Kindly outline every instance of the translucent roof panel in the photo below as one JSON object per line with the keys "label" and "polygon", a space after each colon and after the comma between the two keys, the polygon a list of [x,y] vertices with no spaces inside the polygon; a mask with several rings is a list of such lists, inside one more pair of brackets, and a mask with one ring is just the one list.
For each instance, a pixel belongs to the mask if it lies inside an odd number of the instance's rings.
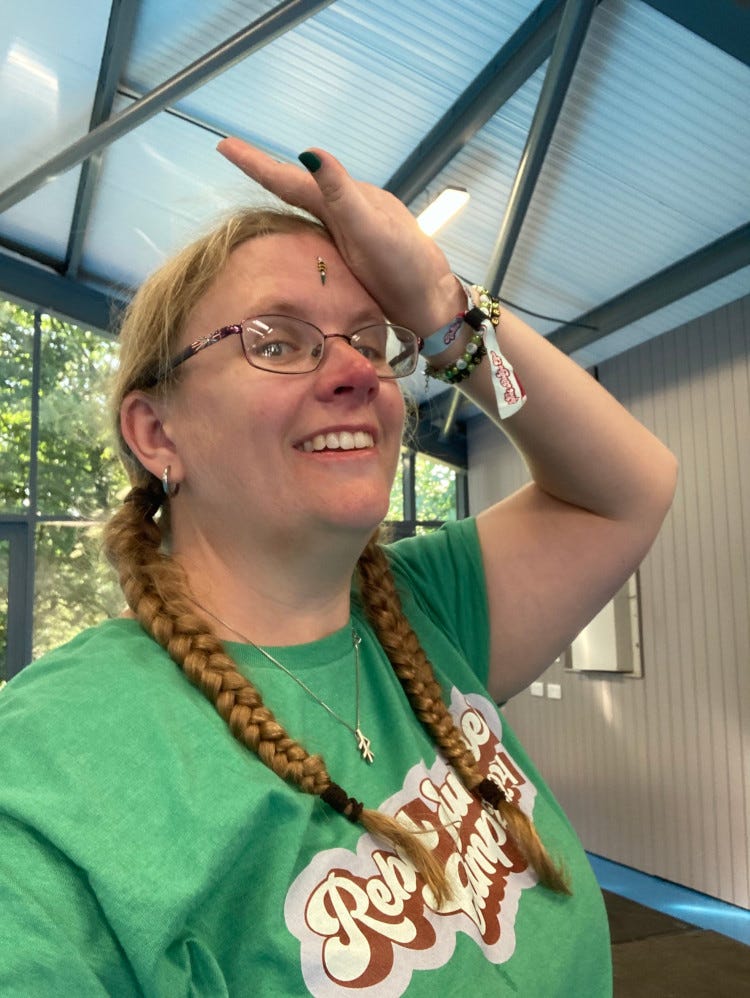
{"label": "translucent roof panel", "polygon": [[59,261],[63,260],[66,254],[80,171],[79,167],[62,175],[13,207],[0,215],[0,239],[6,239],[15,244],[31,247],[36,254],[45,255]]}
{"label": "translucent roof panel", "polygon": [[502,289],[511,299],[537,288],[539,311],[559,311],[571,301],[584,311],[611,298],[750,219],[750,129],[747,115],[748,67],[716,49],[646,5],[618,0],[598,7]]}
{"label": "translucent roof panel", "polygon": [[[343,159],[348,169],[363,179],[383,185],[407,155],[535,6],[535,2],[488,4],[474,1],[458,4],[442,0],[416,0],[407,4],[394,0],[374,4],[367,0],[337,0],[178,103],[180,110],[211,123],[221,132],[240,135],[281,157],[292,158],[309,145],[323,146]],[[200,31],[193,19],[191,41],[177,31],[177,40],[154,24],[139,30],[127,70],[128,84],[141,93],[172,74],[225,39],[228,26],[216,9],[229,18],[247,6],[224,2],[212,5],[211,14],[199,13]],[[480,31],[466,30],[471,24],[481,25]]]}
{"label": "translucent roof panel", "polygon": [[[232,207],[270,199],[214,152],[218,135],[246,137],[281,160],[292,160],[310,144],[330,148],[357,177],[381,184],[404,174],[416,213],[448,184],[467,188],[471,202],[437,237],[453,268],[467,278],[486,282],[501,224],[510,201],[543,88],[555,26],[567,4],[529,0],[402,0],[275,3],[271,0],[141,0],[131,5],[85,0],[72,5],[42,0],[9,5],[0,24],[0,112],[9,140],[0,161],[0,193],[87,133],[101,69],[118,82],[114,113],[149,105],[152,95],[191,66],[203,67],[204,75],[127,133],[112,137],[121,120],[105,124],[100,173],[83,189],[79,163],[0,213],[0,279],[7,291],[19,273],[17,257],[50,261],[67,280],[57,310],[64,313],[67,292],[136,285],[164,258]],[[544,334],[623,295],[750,220],[750,65],[720,48],[744,17],[750,33],[750,7],[738,14],[732,0],[713,5],[690,5],[692,32],[656,9],[680,11],[665,0],[602,0],[596,7],[502,284],[502,297],[537,315],[532,323]],[[748,292],[748,257],[732,257],[738,272],[716,281],[716,253],[709,256],[711,285],[690,295],[677,283],[660,283],[652,314],[576,353],[580,363],[592,363]],[[204,69],[218,47],[248,31],[256,36],[240,61]],[[294,25],[259,44],[257,27],[283,8],[298,17]],[[517,73],[492,61],[510,44],[520,54]],[[476,99],[488,65],[495,67],[488,99]],[[115,16],[119,34],[108,41],[109,18],[131,10],[134,18]],[[665,292],[685,296],[667,306]]]}
{"label": "translucent roof panel", "polygon": [[[0,157],[0,190],[6,189],[88,130],[109,16],[108,6],[96,0],[78,0],[73,18],[69,7],[62,4],[52,6],[45,0],[29,0],[23,3],[4,4],[1,33],[3,54],[0,64],[0,119],[3,125],[3,151]],[[43,190],[0,215],[0,236],[34,247],[38,251],[62,257],[67,244],[79,172],[75,170],[56,180]]]}
{"label": "translucent roof panel", "polygon": [[[106,153],[85,240],[82,264],[85,271],[101,280],[108,279],[119,285],[134,286],[169,256],[234,208],[253,203],[271,203],[272,197],[245,178],[215,151],[216,136],[204,129],[197,129],[170,114],[160,114],[113,144]],[[120,98],[115,105],[118,111],[129,103]]]}

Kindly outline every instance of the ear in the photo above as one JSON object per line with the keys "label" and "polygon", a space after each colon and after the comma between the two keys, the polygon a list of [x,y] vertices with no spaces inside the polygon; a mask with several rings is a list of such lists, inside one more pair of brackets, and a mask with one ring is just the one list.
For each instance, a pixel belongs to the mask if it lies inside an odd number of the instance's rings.
{"label": "ear", "polygon": [[162,476],[165,467],[171,466],[170,477],[172,482],[178,484],[184,479],[184,471],[174,443],[165,429],[166,403],[145,392],[133,391],[124,398],[120,410],[120,424],[122,436],[134,455],[143,466],[158,478]]}

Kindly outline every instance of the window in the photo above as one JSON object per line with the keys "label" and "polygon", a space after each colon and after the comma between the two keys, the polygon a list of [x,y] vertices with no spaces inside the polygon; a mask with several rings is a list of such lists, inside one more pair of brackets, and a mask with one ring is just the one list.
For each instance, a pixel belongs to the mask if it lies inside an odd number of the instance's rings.
{"label": "window", "polygon": [[[101,526],[129,486],[118,458],[108,418],[108,384],[117,361],[117,343],[109,337],[7,301],[0,301],[0,681],[11,676],[30,660],[72,638],[80,629],[120,613],[125,603],[115,576],[100,552]],[[393,488],[389,518],[395,537],[436,529],[442,522],[465,515],[466,473],[416,450],[403,448],[401,469]]]}
{"label": "window", "polygon": [[401,457],[401,474],[395,477],[388,517],[391,534],[395,538],[422,533],[436,528],[446,521],[461,518],[466,515],[466,473],[423,453],[404,448]]}
{"label": "window", "polygon": [[[117,344],[108,337],[8,302],[0,302],[0,381],[2,397],[0,412],[0,529],[23,528],[25,540],[18,542],[21,556],[3,566],[4,584],[0,594],[0,648],[19,648],[12,663],[0,663],[0,676],[16,672],[26,661],[63,642],[85,627],[121,610],[123,601],[117,582],[99,554],[98,530],[120,493],[127,488],[127,480],[118,460],[108,422],[106,400],[108,382],[117,358]],[[14,601],[17,608],[23,601],[24,611],[8,616]],[[21,628],[25,634],[10,633]]]}

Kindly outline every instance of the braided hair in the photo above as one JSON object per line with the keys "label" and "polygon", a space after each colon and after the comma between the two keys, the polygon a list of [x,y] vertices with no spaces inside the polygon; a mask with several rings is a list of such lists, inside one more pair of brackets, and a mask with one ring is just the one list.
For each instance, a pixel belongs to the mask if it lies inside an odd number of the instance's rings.
{"label": "braided hair", "polygon": [[[243,676],[209,623],[195,612],[187,577],[180,564],[168,554],[170,497],[166,496],[161,482],[139,463],[123,438],[119,424],[119,409],[127,393],[158,381],[152,392],[166,394],[178,373],[166,374],[168,362],[190,313],[224,265],[233,249],[249,239],[268,234],[314,231],[328,237],[318,222],[290,211],[253,209],[231,216],[226,223],[186,249],[147,280],[132,301],[122,322],[120,363],[112,400],[121,453],[133,488],[105,528],[104,550],[117,571],[127,604],[146,632],[163,648],[224,719],[233,735],[281,778],[318,798],[410,859],[440,904],[450,894],[443,866],[415,833],[407,831],[395,818],[366,807],[333,782],[321,755],[311,754],[284,729],[250,680]],[[416,715],[468,789],[498,811],[501,821],[544,885],[556,892],[569,893],[565,876],[548,855],[530,819],[516,805],[507,801],[501,788],[478,771],[475,760],[451,718],[431,666],[402,609],[387,557],[375,534],[359,559],[358,570],[363,607]]]}

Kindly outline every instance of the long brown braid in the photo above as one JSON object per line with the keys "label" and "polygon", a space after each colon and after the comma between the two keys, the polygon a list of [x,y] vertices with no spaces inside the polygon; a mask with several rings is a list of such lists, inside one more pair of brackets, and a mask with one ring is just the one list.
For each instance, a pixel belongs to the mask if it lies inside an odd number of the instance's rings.
{"label": "long brown braid", "polygon": [[236,739],[259,756],[262,762],[283,779],[296,785],[304,792],[318,796],[347,817],[409,858],[440,903],[448,897],[447,883],[440,863],[418,838],[390,816],[364,807],[332,781],[321,756],[309,754],[300,743],[292,739],[265,704],[255,686],[239,672],[210,626],[193,612],[187,579],[180,565],[162,550],[162,534],[154,517],[163,502],[162,486],[153,475],[147,485],[134,487],[106,527],[104,545],[107,556],[117,569],[125,598],[143,628],[164,648],[192,683],[212,702]]}
{"label": "long brown braid", "polygon": [[544,846],[532,821],[516,804],[508,801],[500,788],[495,787],[478,768],[471,752],[451,717],[430,663],[402,608],[400,597],[383,547],[378,543],[376,534],[365,549],[358,563],[362,601],[368,617],[400,681],[414,712],[460,777],[467,789],[479,795],[485,802],[494,804],[505,827],[545,887],[559,893],[570,893],[565,873],[552,859]]}
{"label": "long brown braid", "polygon": [[[195,613],[187,578],[180,565],[167,553],[171,499],[166,499],[160,481],[141,466],[120,433],[119,410],[126,395],[134,390],[167,395],[175,376],[163,376],[152,390],[143,387],[153,382],[154,371],[165,372],[190,314],[237,246],[250,239],[276,233],[291,234],[312,229],[327,238],[327,233],[317,222],[288,211],[252,209],[231,216],[223,225],[185,249],[145,282],[128,308],[121,329],[120,367],[113,391],[112,404],[120,450],[133,487],[120,509],[116,511],[105,530],[105,551],[118,572],[127,603],[145,630],[165,649],[191,682],[212,702],[234,736],[280,777],[316,796],[409,858],[440,903],[450,894],[443,866],[417,835],[409,832],[392,817],[366,808],[332,781],[322,757],[310,754],[284,730],[250,681],[243,677],[209,624]],[[484,795],[503,794],[476,770],[474,760],[452,722],[429,663],[403,613],[386,557],[373,540],[360,559],[363,604],[417,715],[469,789]],[[567,892],[564,879],[547,855],[527,817],[517,808],[498,798],[499,815],[544,884],[556,891]]]}

